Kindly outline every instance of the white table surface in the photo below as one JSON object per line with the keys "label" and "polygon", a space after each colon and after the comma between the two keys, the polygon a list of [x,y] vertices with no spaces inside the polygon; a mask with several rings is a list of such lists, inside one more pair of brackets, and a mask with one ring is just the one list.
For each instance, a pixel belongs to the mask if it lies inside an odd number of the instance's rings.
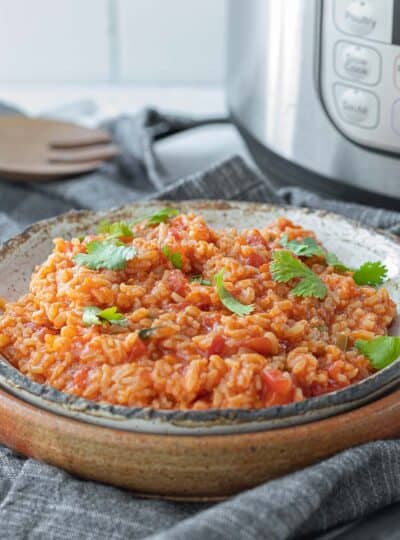
{"label": "white table surface", "polygon": [[[29,115],[54,115],[90,126],[104,119],[123,113],[133,113],[148,105],[165,111],[183,113],[192,116],[223,116],[227,114],[223,87],[159,86],[144,86],[124,84],[32,84],[24,83],[4,84],[0,85],[0,101],[22,108]],[[157,143],[157,153],[171,177],[176,178],[201,170],[234,154],[242,155],[252,165],[251,159],[235,128],[230,125],[215,125],[195,129],[171,137]],[[71,105],[81,102],[83,114],[77,118],[71,111]]]}

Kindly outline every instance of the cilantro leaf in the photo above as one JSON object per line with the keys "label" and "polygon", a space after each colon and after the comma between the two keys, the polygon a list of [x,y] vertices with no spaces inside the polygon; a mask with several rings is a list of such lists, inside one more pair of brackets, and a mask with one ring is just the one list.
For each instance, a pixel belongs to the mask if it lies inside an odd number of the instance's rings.
{"label": "cilantro leaf", "polygon": [[385,280],[387,276],[387,267],[380,262],[366,262],[358,269],[354,270],[344,265],[334,253],[328,252],[316,243],[315,240],[309,237],[305,238],[301,241],[294,240],[289,242],[287,235],[283,235],[280,240],[282,246],[289,251],[300,257],[310,257],[316,255],[325,257],[326,263],[337,271],[341,272],[354,271],[353,279],[357,285],[369,285],[374,286],[381,285]]}
{"label": "cilantro leaf", "polygon": [[292,293],[296,296],[305,297],[315,297],[322,300],[326,297],[327,291],[325,284],[322,281],[315,273],[313,275],[303,279],[292,289]]}
{"label": "cilantro leaf", "polygon": [[118,312],[116,307],[115,306],[104,309],[98,315],[100,318],[106,320],[112,324],[121,325],[121,326],[125,326],[128,324],[128,320],[124,317],[124,315]]}
{"label": "cilantro leaf", "polygon": [[105,322],[109,322],[111,324],[123,326],[127,326],[128,322],[124,315],[118,312],[116,306],[112,307],[102,310],[94,306],[88,306],[84,308],[83,317],[83,321],[86,326],[96,325],[100,325]]}
{"label": "cilantro leaf", "polygon": [[110,241],[93,241],[86,244],[87,254],[80,253],[73,256],[74,262],[80,266],[84,266],[93,270],[103,269],[118,270],[125,269],[127,261],[135,257],[136,253],[135,248],[117,244]]}
{"label": "cilantro leaf", "polygon": [[147,219],[146,227],[150,227],[150,226],[159,224],[160,223],[164,223],[170,218],[179,215],[179,210],[172,208],[164,208],[150,215],[141,217],[134,220],[130,222],[130,225],[133,226]]}
{"label": "cilantro leaf", "polygon": [[353,278],[357,285],[364,285],[377,286],[382,284],[385,280],[388,272],[387,267],[380,262],[365,262],[359,269],[354,272]]}
{"label": "cilantro leaf", "polygon": [[183,265],[182,259],[182,255],[178,252],[171,252],[168,246],[166,244],[162,249],[162,251],[165,256],[172,264],[175,268],[181,269]]}
{"label": "cilantro leaf", "polygon": [[283,235],[280,241],[281,245],[286,249],[299,256],[302,257],[321,256],[325,258],[327,264],[338,271],[346,271],[351,270],[342,263],[334,253],[328,252],[319,245],[317,243],[313,238],[307,237],[300,241],[295,240],[290,242],[289,243],[287,235]]}
{"label": "cilantro leaf", "polygon": [[291,241],[288,241],[288,235],[283,235],[280,240],[281,245],[286,249],[299,256],[309,257],[314,256],[325,256],[325,252],[321,246],[317,244],[317,243],[313,238],[309,237],[304,238],[302,241],[295,240]]}
{"label": "cilantro leaf", "polygon": [[151,327],[149,328],[145,328],[138,331],[138,335],[140,339],[145,340],[149,339],[154,331],[162,327]]}
{"label": "cilantro leaf", "polygon": [[212,284],[212,282],[208,280],[203,279],[201,275],[195,275],[189,280],[192,282],[199,283],[200,285],[207,286],[211,286]]}
{"label": "cilantro leaf", "polygon": [[116,222],[112,223],[104,219],[99,225],[96,231],[101,234],[106,234],[110,238],[129,237],[129,238],[133,237],[133,233],[130,227],[127,222],[123,221]]}
{"label": "cilantro leaf", "polygon": [[165,208],[153,214],[147,218],[147,224],[146,226],[148,227],[152,225],[161,223],[165,223],[169,218],[177,216],[179,214],[179,210],[172,208]]}
{"label": "cilantro leaf", "polygon": [[223,269],[215,275],[213,279],[216,286],[217,292],[220,299],[222,303],[227,309],[236,314],[240,316],[248,315],[253,312],[255,306],[251,305],[245,305],[236,300],[224,286],[224,269]]}
{"label": "cilantro leaf", "polygon": [[400,357],[400,338],[391,336],[379,336],[369,340],[358,340],[355,342],[355,346],[362,354],[368,358],[373,367],[379,370],[388,366]]}
{"label": "cilantro leaf", "polygon": [[330,266],[331,266],[336,270],[342,272],[350,271],[351,269],[349,268],[341,262],[335,254],[330,252],[326,252],[326,263]]}
{"label": "cilantro leaf", "polygon": [[325,299],[327,292],[327,288],[321,279],[301,261],[296,258],[288,251],[281,250],[273,252],[272,257],[272,261],[270,265],[270,270],[273,280],[278,282],[285,283],[295,278],[301,278],[298,284],[294,287],[292,291],[295,296],[310,297],[315,297],[321,299]]}

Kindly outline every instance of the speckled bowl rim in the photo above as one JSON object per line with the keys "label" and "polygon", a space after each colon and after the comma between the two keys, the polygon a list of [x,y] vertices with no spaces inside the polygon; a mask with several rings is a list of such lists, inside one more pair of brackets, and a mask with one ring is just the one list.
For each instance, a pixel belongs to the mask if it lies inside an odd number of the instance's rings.
{"label": "speckled bowl rim", "polygon": [[[177,411],[159,410],[150,408],[109,405],[95,402],[59,391],[51,387],[34,382],[10,365],[4,357],[0,356],[0,388],[40,408],[78,420],[123,430],[166,434],[195,435],[250,432],[301,424],[339,414],[372,401],[400,387],[400,358],[390,366],[347,388],[296,403],[259,409],[211,409],[204,411],[181,410]],[[40,221],[28,227],[22,232],[4,243],[0,250],[0,259],[9,255],[18,246],[45,226],[49,228],[60,222],[78,222],[83,218],[90,219],[94,224],[102,219],[148,205],[192,208],[198,211],[202,209],[227,210],[242,207],[268,212],[275,211],[284,213],[295,210],[305,214],[313,214],[320,218],[328,216],[365,230],[374,235],[383,236],[392,242],[400,254],[400,242],[395,236],[385,231],[366,226],[358,222],[335,213],[307,208],[235,201],[194,200],[190,201],[165,201],[158,200],[127,205],[102,212],[86,210],[72,211],[53,218]],[[126,420],[134,420],[133,425]]]}

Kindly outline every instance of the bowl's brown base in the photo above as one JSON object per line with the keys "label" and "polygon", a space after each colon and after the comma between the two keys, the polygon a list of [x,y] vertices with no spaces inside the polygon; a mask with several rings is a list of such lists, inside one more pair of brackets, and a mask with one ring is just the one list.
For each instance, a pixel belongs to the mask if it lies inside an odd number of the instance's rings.
{"label": "bowl's brown base", "polygon": [[245,434],[229,435],[189,436],[155,435],[117,430],[69,419],[32,406],[0,390],[0,442],[23,454],[62,468],[81,477],[125,488],[146,497],[153,496],[186,501],[216,501],[316,462],[347,448],[374,440],[400,436],[400,389],[389,395],[353,411],[320,421],[283,429]]}

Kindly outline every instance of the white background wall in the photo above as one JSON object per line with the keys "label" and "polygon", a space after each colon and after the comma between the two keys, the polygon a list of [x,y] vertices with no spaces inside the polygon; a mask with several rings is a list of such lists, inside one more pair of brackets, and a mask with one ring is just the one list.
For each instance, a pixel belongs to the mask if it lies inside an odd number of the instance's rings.
{"label": "white background wall", "polygon": [[0,82],[118,82],[178,84],[220,84],[224,77],[225,33],[226,0],[0,0]]}

